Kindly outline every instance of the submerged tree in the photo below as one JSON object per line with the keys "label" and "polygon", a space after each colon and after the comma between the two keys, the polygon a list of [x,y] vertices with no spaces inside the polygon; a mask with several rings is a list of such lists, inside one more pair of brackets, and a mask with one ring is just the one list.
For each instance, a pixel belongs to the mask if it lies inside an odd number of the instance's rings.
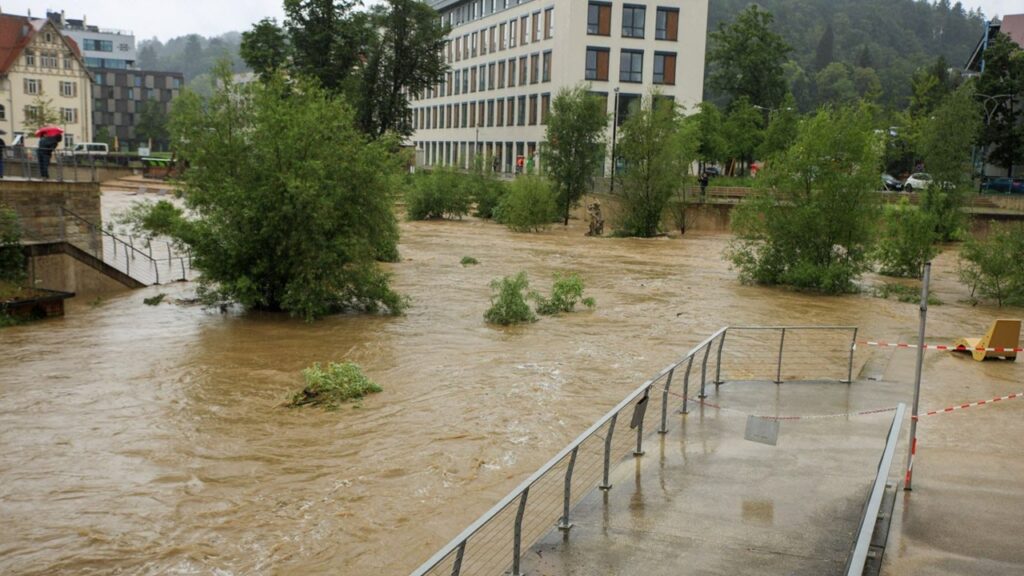
{"label": "submerged tree", "polygon": [[562,89],[553,100],[546,131],[546,145],[543,149],[543,161],[547,175],[553,183],[558,195],[558,205],[563,212],[564,224],[568,224],[570,210],[578,202],[592,182],[593,177],[602,167],[604,160],[604,138],[607,125],[607,114],[602,99],[592,95],[582,86]]}
{"label": "submerged tree", "polygon": [[661,232],[661,218],[666,205],[676,190],[683,185],[689,166],[696,158],[696,145],[688,146],[689,153],[682,153],[683,147],[680,139],[687,133],[692,141],[697,139],[691,130],[682,130],[683,124],[673,102],[655,94],[649,98],[646,106],[631,115],[622,127],[618,148],[619,154],[625,165],[624,171],[615,175],[621,183],[622,209],[617,226],[623,234],[650,238]]}
{"label": "submerged tree", "polygon": [[152,233],[165,234],[190,247],[205,290],[214,301],[234,301],[253,308],[286,311],[309,320],[342,309],[386,310],[395,313],[403,308],[403,299],[389,288],[387,276],[375,265],[377,257],[394,252],[398,233],[390,195],[399,166],[385,141],[370,142],[356,129],[353,110],[343,101],[311,82],[299,81],[288,88],[280,78],[265,84],[241,86],[231,83],[229,71],[222,67],[217,92],[207,101],[188,91],[175,102],[171,125],[176,150],[190,168],[183,177],[186,212],[164,201],[138,210],[137,221]]}
{"label": "submerged tree", "polygon": [[758,179],[758,191],[734,212],[733,227],[737,237],[728,253],[744,281],[766,284],[779,284],[832,293],[850,291],[854,281],[868,266],[878,213],[876,194],[877,170],[881,144],[871,129],[870,112],[863,107],[824,110],[800,124],[795,143],[766,167]]}

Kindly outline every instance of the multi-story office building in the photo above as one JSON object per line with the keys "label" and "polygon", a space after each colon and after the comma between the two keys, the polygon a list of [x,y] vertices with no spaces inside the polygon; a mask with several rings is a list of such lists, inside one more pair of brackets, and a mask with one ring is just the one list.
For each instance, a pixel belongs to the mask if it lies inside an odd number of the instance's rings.
{"label": "multi-story office building", "polygon": [[605,98],[609,118],[621,123],[653,88],[689,110],[702,100],[708,0],[430,0],[431,5],[451,29],[443,54],[450,68],[443,82],[415,98],[412,105],[413,141],[420,164],[468,167],[475,154],[497,159],[501,171],[514,172],[519,158],[533,158],[543,144],[545,127],[552,99],[562,89],[587,82],[591,91]]}
{"label": "multi-story office building", "polygon": [[65,12],[47,12],[47,19],[81,47],[84,61],[94,77],[91,98],[95,134],[107,137],[117,150],[133,150],[140,146],[152,145],[156,149],[166,149],[170,143],[165,138],[152,141],[136,132],[144,110],[149,106],[157,107],[155,112],[165,117],[169,113],[172,100],[177,97],[184,82],[183,74],[179,72],[151,71],[138,70],[136,66],[136,44],[134,35],[128,31],[101,28],[87,23],[84,16],[81,20],[65,18]]}
{"label": "multi-story office building", "polygon": [[0,14],[0,125],[8,134],[7,143],[22,135],[27,146],[35,146],[37,142],[34,133],[40,123],[40,114],[47,111],[56,114],[58,124],[64,131],[64,144],[70,147],[77,141],[87,141],[91,138],[90,75],[82,60],[78,45],[47,20],[28,17]]}

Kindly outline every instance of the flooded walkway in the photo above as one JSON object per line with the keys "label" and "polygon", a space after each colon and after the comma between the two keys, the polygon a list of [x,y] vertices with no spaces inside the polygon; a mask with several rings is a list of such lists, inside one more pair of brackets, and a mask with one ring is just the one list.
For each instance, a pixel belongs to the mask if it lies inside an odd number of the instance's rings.
{"label": "flooded walkway", "polygon": [[[191,296],[190,285],[159,286],[100,299],[74,299],[63,318],[0,330],[0,574],[401,574],[410,572],[659,368],[725,324],[854,324],[874,339],[907,339],[916,333],[917,306],[860,295],[825,297],[740,285],[721,257],[729,236],[710,234],[648,240],[585,238],[582,222],[541,234],[514,234],[495,224],[469,219],[461,222],[403,223],[400,263],[389,265],[396,288],[413,300],[404,317],[336,316],[310,325],[275,315],[218,313],[183,305],[145,306],[142,299],[165,291],[172,298]],[[554,271],[579,271],[598,308],[517,328],[499,329],[483,323],[492,279],[526,270],[535,288],[548,290]],[[286,409],[282,404],[301,384],[300,370],[315,361],[356,361],[385,391],[336,412]],[[944,306],[934,307],[929,336],[941,342],[981,330],[1005,311],[959,304],[967,293],[955,282],[955,257],[943,253],[933,275]],[[1021,364],[975,365],[964,362],[951,372],[928,360],[934,375],[948,386],[930,389],[921,404],[973,397],[991,382],[1022,381]],[[729,444],[709,442],[707,450],[729,455]],[[462,256],[476,257],[480,266],[461,267]],[[918,490],[927,490],[928,478],[922,471]],[[679,458],[694,447],[673,448]],[[742,504],[725,512],[742,515]]]}

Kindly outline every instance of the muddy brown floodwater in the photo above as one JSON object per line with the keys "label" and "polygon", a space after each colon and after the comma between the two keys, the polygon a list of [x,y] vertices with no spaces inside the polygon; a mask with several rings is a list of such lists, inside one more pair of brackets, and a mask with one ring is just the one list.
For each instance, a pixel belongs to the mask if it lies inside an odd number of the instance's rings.
{"label": "muddy brown floodwater", "polygon": [[[725,324],[858,324],[866,337],[894,339],[916,335],[917,306],[860,295],[825,297],[740,285],[720,255],[729,241],[725,234],[691,234],[682,239],[585,239],[582,221],[541,234],[515,234],[489,222],[471,220],[402,224],[402,262],[391,266],[395,287],[413,299],[405,317],[339,316],[308,324],[275,315],[218,313],[176,304],[145,306],[142,298],[162,292],[178,297],[191,293],[189,284],[155,287],[98,300],[73,299],[65,317],[0,331],[0,574],[403,574],[416,567],[652,373]],[[536,286],[546,290],[555,271],[578,271],[598,308],[507,330],[484,324],[491,279],[525,269]],[[302,384],[299,371],[314,361],[356,361],[385,391],[336,412],[282,407],[286,398]],[[947,253],[938,258],[934,282],[944,306],[934,308],[928,335],[940,340],[962,335],[964,325],[983,329],[999,311],[957,303],[967,295],[955,281],[955,255]],[[476,257],[479,266],[460,266],[462,256]]]}

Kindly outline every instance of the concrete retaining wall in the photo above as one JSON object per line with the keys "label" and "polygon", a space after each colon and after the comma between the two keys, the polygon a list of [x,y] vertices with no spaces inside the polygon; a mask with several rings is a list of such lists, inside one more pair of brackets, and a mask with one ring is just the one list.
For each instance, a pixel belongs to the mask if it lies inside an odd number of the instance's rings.
{"label": "concrete retaining wall", "polygon": [[99,183],[90,182],[63,182],[32,180],[0,180],[0,203],[12,208],[18,215],[23,234],[23,243],[55,242],[67,240],[83,248],[95,249],[98,235],[88,230],[88,226],[82,225],[73,218],[62,218],[61,208],[72,211],[90,222],[102,224]]}

